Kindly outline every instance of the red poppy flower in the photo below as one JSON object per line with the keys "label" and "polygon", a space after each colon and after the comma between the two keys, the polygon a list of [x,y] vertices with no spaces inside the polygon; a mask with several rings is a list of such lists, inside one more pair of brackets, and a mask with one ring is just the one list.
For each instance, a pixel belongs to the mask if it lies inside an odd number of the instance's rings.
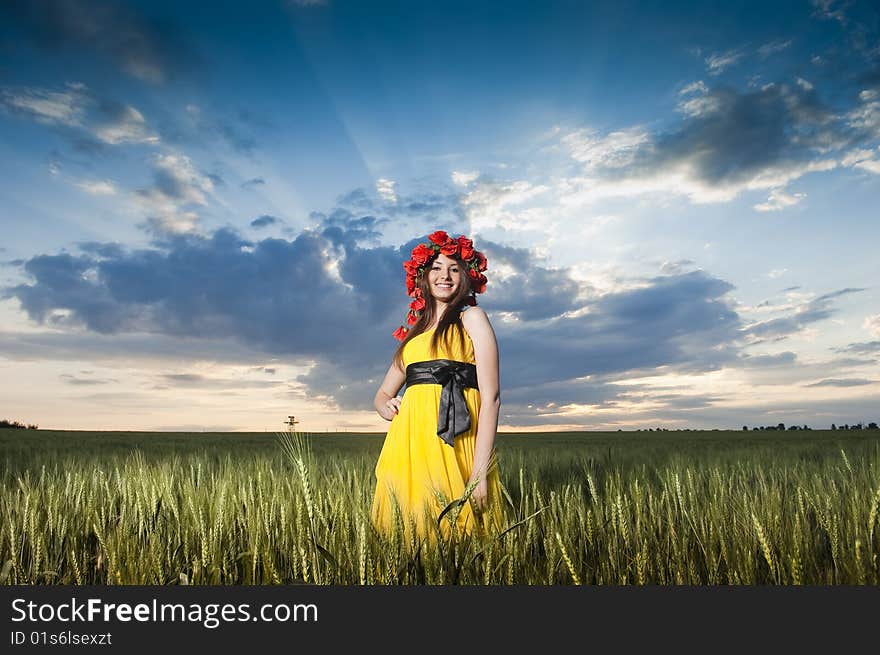
{"label": "red poppy flower", "polygon": [[425,299],[420,297],[413,300],[410,304],[410,308],[415,311],[419,311],[424,309],[426,305]]}
{"label": "red poppy flower", "polygon": [[458,253],[459,245],[457,241],[450,239],[440,246],[440,253],[450,257]]}
{"label": "red poppy flower", "polygon": [[472,259],[474,252],[473,243],[471,239],[466,238],[464,235],[460,235],[457,240],[459,245],[460,250],[462,259],[467,260]]}
{"label": "red poppy flower", "polygon": [[408,329],[403,326],[400,326],[394,331],[393,336],[397,339],[401,341],[405,339],[408,332]]}
{"label": "red poppy flower", "polygon": [[450,240],[448,235],[445,231],[439,230],[433,233],[428,237],[431,242],[440,246],[441,246]]}
{"label": "red poppy flower", "polygon": [[419,266],[424,265],[434,254],[434,249],[423,243],[421,243],[414,248],[412,252],[412,261]]}
{"label": "red poppy flower", "polygon": [[483,253],[478,251],[475,251],[476,256],[478,261],[478,271],[485,271],[487,268],[487,260]]}

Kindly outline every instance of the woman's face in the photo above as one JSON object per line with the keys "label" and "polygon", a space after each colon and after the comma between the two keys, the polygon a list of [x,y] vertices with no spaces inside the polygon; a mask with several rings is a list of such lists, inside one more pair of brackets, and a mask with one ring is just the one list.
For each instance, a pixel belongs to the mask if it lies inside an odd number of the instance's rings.
{"label": "woman's face", "polygon": [[451,300],[457,292],[461,283],[461,269],[458,261],[443,254],[439,254],[432,264],[428,274],[428,280],[431,292],[434,298],[443,301]]}

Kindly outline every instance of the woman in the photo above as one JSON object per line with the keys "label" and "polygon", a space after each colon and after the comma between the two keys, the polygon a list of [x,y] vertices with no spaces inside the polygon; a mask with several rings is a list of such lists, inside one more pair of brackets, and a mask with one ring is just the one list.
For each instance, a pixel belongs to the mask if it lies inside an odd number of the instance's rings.
{"label": "woman", "polygon": [[[500,407],[498,348],[495,335],[486,313],[476,305],[475,294],[485,292],[487,260],[483,254],[473,248],[472,241],[463,236],[453,239],[439,230],[412,251],[412,259],[403,265],[407,273],[407,292],[412,298],[406,327],[400,326],[393,335],[402,341],[373,402],[378,413],[391,423],[375,469],[377,484],[372,505],[372,520],[381,531],[389,532],[396,520],[395,509],[399,509],[405,531],[431,537],[441,511],[452,501],[463,498],[468,487],[474,485],[469,501],[441,519],[442,532],[448,535],[452,519],[461,532],[497,529],[501,524],[500,482],[494,456],[494,444]],[[403,384],[408,385],[402,399],[396,395]]]}

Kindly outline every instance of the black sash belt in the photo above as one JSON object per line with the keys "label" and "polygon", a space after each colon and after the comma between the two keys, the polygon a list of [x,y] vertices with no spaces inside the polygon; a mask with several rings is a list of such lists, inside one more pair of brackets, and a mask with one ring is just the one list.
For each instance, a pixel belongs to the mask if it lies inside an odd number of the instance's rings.
{"label": "black sash belt", "polygon": [[471,420],[462,389],[468,387],[478,389],[476,365],[470,363],[444,359],[417,362],[406,367],[406,387],[417,384],[438,384],[442,386],[439,407],[437,435],[449,445],[453,447],[454,437],[470,429]]}

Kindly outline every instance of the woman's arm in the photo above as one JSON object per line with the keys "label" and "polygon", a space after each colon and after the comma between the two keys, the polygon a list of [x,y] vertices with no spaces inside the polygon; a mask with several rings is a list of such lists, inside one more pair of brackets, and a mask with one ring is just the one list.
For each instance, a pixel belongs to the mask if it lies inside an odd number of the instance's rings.
{"label": "woman's arm", "polygon": [[374,400],[374,406],[379,414],[386,420],[391,421],[399,411],[400,399],[396,397],[399,390],[405,381],[406,377],[405,372],[399,369],[393,361],[381,385],[376,394]]}
{"label": "woman's arm", "polygon": [[478,506],[482,506],[486,496],[486,474],[491,463],[500,409],[499,357],[495,333],[484,310],[477,305],[462,314],[462,323],[473,341],[481,403],[479,412],[473,468],[471,475],[471,481],[479,477],[480,483],[473,493]]}

